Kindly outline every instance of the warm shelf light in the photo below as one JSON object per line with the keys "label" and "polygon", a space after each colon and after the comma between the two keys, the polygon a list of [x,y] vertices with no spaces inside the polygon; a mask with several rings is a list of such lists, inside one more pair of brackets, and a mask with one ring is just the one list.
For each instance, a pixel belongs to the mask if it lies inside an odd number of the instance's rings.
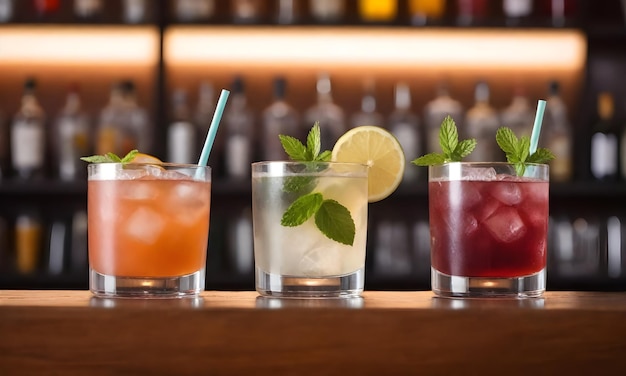
{"label": "warm shelf light", "polygon": [[292,28],[262,27],[258,28],[174,27],[166,31],[164,45],[166,64],[180,64],[235,63],[253,66],[282,64],[313,67],[328,64],[350,66],[397,66],[402,67],[506,69],[516,68],[533,69],[580,69],[584,67],[586,55],[586,40],[582,33],[574,30],[558,30],[448,29],[421,29],[401,28],[397,29],[365,28]]}
{"label": "warm shelf light", "polygon": [[159,38],[158,29],[150,27],[84,27],[44,26],[31,27],[16,26],[14,27],[3,27],[0,31],[0,63],[29,64],[65,65],[82,64],[116,64],[135,65],[156,64],[158,57]]}

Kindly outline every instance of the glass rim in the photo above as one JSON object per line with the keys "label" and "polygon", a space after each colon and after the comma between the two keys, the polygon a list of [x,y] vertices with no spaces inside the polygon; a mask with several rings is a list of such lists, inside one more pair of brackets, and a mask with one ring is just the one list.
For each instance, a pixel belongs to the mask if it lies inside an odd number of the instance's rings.
{"label": "glass rim", "polygon": [[[439,167],[449,165],[458,165],[456,164],[462,165],[493,166],[515,166],[515,163],[505,162],[499,161],[493,162],[475,161],[477,162],[465,161],[455,161],[451,162],[445,162],[440,164],[430,165],[426,167]],[[549,164],[545,163],[525,163],[526,167],[527,166],[549,167]]]}
{"label": "glass rim", "polygon": [[335,165],[358,166],[362,166],[368,168],[370,167],[366,164],[355,162],[346,162],[324,161],[302,161],[286,160],[281,161],[263,161],[253,162],[251,166],[260,166],[274,164],[288,165],[301,164],[330,164]]}
{"label": "glass rim", "polygon": [[114,162],[106,162],[102,163],[89,163],[87,167],[90,168],[93,166],[105,165],[128,166],[152,166],[163,167],[182,168],[186,168],[190,169],[197,168],[208,168],[210,171],[211,167],[209,165],[205,166],[194,164],[173,163],[169,162],[158,163],[140,162],[130,162],[126,163]]}

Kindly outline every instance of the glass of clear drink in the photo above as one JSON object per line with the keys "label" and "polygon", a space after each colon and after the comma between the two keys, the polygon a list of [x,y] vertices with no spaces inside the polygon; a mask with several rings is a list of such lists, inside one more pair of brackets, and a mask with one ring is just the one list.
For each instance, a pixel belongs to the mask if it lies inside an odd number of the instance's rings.
{"label": "glass of clear drink", "polygon": [[454,162],[429,167],[429,210],[431,241],[431,282],[433,291],[437,296],[450,297],[538,297],[544,293],[546,282],[546,251],[549,210],[549,166],[544,164],[528,164],[523,176],[518,176],[514,165],[506,163],[473,163]]}
{"label": "glass of clear drink", "polygon": [[141,297],[145,298],[195,296],[204,289],[206,257],[208,241],[211,183],[211,168],[204,166],[170,164],[100,163],[88,165],[88,246],[90,277],[90,290],[98,297]]}
{"label": "glass of clear drink", "polygon": [[[368,167],[363,164],[327,162],[284,162],[277,161],[252,163],[252,197],[256,290],[263,296],[303,298],[353,297],[361,295],[364,287],[364,273],[366,250],[368,194]],[[295,212],[303,215],[301,224],[295,226],[285,225],[284,220],[289,209],[299,205],[294,203],[307,195],[318,197],[320,205],[308,209],[298,208]],[[337,210],[337,206],[344,206],[352,220],[353,242],[332,240],[342,238],[349,227],[345,211]]]}

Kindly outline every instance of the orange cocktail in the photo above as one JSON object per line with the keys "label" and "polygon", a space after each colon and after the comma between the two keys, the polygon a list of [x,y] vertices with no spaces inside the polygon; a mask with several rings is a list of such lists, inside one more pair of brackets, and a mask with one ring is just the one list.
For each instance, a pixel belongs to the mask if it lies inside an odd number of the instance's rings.
{"label": "orange cocktail", "polygon": [[88,224],[90,279],[91,290],[97,295],[183,295],[196,293],[204,289],[204,275],[209,225],[210,197],[210,169],[206,167],[167,164],[155,165],[104,163],[89,165],[88,200]]}

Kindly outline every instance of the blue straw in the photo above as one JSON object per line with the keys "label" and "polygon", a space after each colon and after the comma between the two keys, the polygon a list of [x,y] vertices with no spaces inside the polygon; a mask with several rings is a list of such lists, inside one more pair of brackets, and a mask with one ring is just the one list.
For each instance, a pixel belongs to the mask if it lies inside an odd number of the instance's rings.
{"label": "blue straw", "polygon": [[546,105],[546,100],[539,100],[538,103],[537,110],[532,131],[531,135],[529,153],[530,151],[530,155],[534,154],[537,150],[539,137]]}
{"label": "blue straw", "polygon": [[222,115],[230,92],[228,90],[222,89],[210,126],[208,132],[199,160],[198,165],[202,166],[206,166],[208,162],[209,157],[217,132]]}

